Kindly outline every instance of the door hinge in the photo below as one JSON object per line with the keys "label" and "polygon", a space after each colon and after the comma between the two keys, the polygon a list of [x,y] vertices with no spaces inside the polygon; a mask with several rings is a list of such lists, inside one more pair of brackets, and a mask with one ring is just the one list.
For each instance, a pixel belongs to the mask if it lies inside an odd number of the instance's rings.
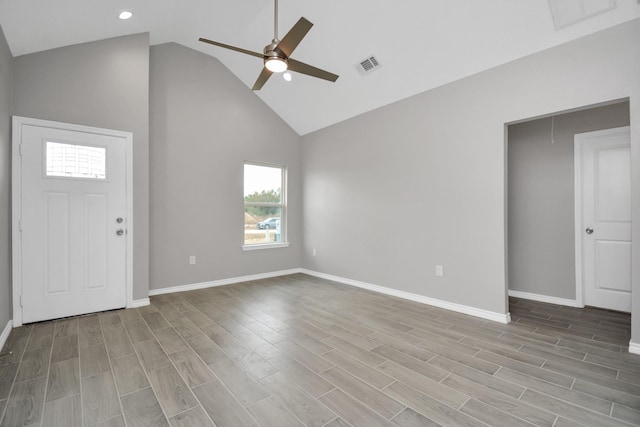
{"label": "door hinge", "polygon": [[20,143],[18,147],[19,156],[22,156],[22,143]]}
{"label": "door hinge", "polygon": [[18,223],[19,231],[22,232],[22,220],[20,219],[19,218]]}
{"label": "door hinge", "polygon": [[23,307],[23,298],[21,294],[20,297],[20,306]]}

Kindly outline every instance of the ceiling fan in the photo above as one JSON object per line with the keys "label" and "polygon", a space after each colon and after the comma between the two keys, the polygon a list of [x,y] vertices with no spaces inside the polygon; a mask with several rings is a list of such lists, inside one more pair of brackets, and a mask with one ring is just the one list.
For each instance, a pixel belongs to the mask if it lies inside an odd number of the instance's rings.
{"label": "ceiling fan", "polygon": [[314,24],[302,16],[298,21],[280,41],[278,38],[278,0],[275,0],[274,27],[274,37],[271,43],[264,48],[263,54],[199,37],[199,41],[207,43],[263,59],[264,67],[253,87],[252,90],[260,90],[273,73],[279,73],[288,70],[293,71],[314,77],[334,82],[338,79],[338,75],[326,71],[298,61],[289,57]]}

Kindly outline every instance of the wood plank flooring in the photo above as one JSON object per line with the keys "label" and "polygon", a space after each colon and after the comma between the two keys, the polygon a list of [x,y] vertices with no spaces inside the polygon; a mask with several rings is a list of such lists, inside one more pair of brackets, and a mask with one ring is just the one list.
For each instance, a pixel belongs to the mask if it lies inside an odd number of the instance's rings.
{"label": "wood plank flooring", "polygon": [[0,358],[0,426],[157,426],[278,427],[295,426],[324,427],[359,426],[536,426],[547,427],[640,425],[640,356],[628,354],[630,315],[596,309],[575,309],[511,298],[512,324],[504,325],[299,274],[229,286],[152,297],[150,306],[27,325],[13,330],[4,348],[14,353]]}

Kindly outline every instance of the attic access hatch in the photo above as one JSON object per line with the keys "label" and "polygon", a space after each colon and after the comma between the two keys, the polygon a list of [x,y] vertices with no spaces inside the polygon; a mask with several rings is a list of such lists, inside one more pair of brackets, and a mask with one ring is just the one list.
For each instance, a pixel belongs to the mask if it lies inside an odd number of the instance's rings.
{"label": "attic access hatch", "polygon": [[587,19],[599,14],[616,8],[616,0],[549,0],[549,3],[556,30],[558,30]]}

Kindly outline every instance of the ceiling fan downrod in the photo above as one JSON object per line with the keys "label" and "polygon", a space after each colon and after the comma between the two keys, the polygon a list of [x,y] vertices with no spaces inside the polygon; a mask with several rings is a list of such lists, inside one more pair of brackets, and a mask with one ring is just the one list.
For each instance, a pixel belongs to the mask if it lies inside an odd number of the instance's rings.
{"label": "ceiling fan downrod", "polygon": [[279,41],[278,36],[278,0],[274,0],[274,36],[273,43],[277,43]]}

